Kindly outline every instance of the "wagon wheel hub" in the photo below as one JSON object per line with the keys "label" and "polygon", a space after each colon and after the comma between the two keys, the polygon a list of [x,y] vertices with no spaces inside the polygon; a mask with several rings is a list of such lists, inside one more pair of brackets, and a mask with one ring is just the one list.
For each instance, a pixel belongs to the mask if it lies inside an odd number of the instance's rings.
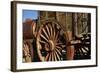
{"label": "wagon wheel hub", "polygon": [[53,51],[55,47],[55,42],[54,44],[53,40],[49,40],[49,45],[51,49],[51,51]]}

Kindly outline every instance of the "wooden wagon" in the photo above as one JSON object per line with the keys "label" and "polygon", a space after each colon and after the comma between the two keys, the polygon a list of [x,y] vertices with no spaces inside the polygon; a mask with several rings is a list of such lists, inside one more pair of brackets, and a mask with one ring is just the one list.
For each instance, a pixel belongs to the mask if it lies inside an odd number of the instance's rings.
{"label": "wooden wagon", "polygon": [[25,41],[27,40],[32,42],[30,43],[32,47],[31,48],[31,61],[58,61],[69,60],[86,59],[90,59],[91,57],[91,46],[90,48],[91,42],[91,34],[90,26],[91,28],[90,17],[91,19],[90,14],[82,13],[72,13],[58,12],[40,11],[39,14],[40,15],[38,19],[39,20],[28,20],[28,21],[23,23],[23,26],[26,26],[23,29],[23,40]]}

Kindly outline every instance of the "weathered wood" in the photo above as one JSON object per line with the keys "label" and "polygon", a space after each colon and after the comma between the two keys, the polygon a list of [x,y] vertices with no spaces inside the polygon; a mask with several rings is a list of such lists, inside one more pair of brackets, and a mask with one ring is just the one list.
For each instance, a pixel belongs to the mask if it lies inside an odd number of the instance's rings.
{"label": "weathered wood", "polygon": [[78,26],[77,19],[77,13],[72,13],[72,36],[75,37],[75,35],[78,35],[78,31],[77,24]]}
{"label": "weathered wood", "polygon": [[[74,49],[75,49],[73,45],[68,46],[67,44],[68,44],[67,42],[66,46],[67,48],[66,49],[67,53],[66,54],[67,60],[73,60],[74,58]],[[64,34],[66,34],[66,39],[69,43],[72,39],[72,32],[70,31],[68,31]]]}

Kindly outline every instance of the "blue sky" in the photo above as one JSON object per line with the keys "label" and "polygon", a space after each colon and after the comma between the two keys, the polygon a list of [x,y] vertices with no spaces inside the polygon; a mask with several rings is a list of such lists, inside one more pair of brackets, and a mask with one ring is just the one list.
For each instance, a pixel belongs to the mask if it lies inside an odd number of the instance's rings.
{"label": "blue sky", "polygon": [[27,19],[37,19],[38,17],[38,11],[34,10],[23,10],[23,14],[22,19],[24,21]]}

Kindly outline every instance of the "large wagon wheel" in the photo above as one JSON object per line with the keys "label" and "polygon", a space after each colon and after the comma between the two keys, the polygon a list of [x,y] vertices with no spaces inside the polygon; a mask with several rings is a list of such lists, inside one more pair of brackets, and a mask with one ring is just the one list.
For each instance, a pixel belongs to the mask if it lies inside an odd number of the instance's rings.
{"label": "large wagon wheel", "polygon": [[60,26],[57,22],[53,21],[45,21],[44,25],[43,23],[39,30],[38,34],[37,35],[37,49],[39,57],[41,61],[58,61],[63,60],[63,54],[61,54],[65,52],[64,48],[65,50],[66,48],[66,41],[64,36],[64,32],[61,26],[61,24]]}

